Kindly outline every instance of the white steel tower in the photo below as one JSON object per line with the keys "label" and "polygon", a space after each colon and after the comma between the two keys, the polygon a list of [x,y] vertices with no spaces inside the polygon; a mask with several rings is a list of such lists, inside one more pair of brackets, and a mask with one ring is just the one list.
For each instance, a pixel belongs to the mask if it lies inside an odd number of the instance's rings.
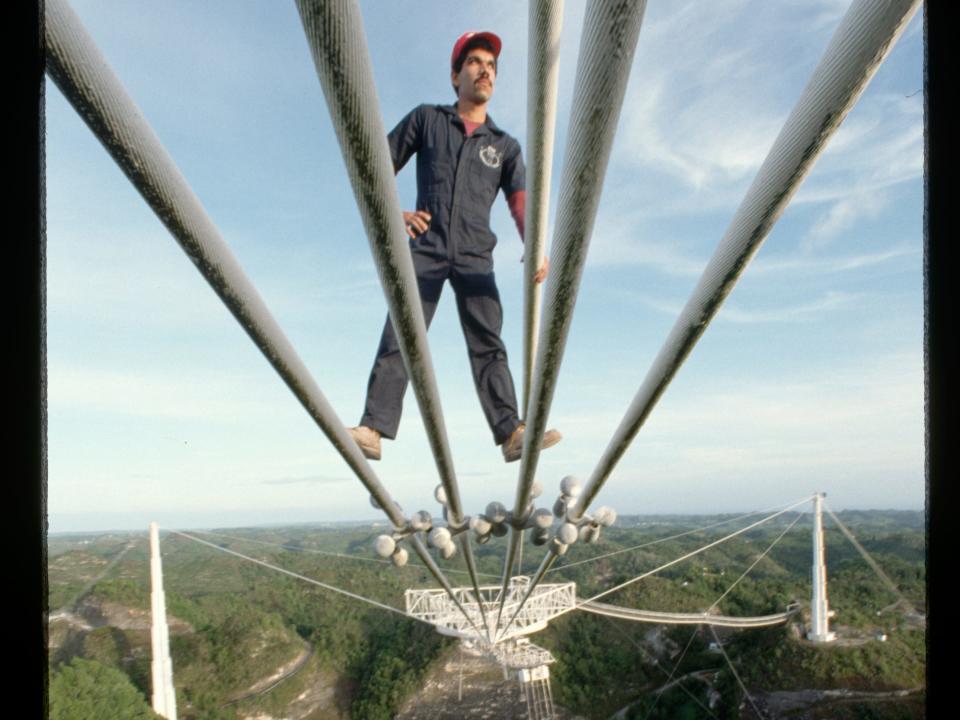
{"label": "white steel tower", "polygon": [[823,535],[822,516],[822,509],[823,493],[818,493],[814,495],[813,542],[812,594],[811,607],[811,628],[807,635],[808,639],[817,642],[829,642],[835,640],[835,633],[829,631],[829,619],[833,614],[828,607],[825,555],[825,547]]}
{"label": "white steel tower", "polygon": [[152,676],[152,707],[156,713],[170,720],[176,720],[176,700],[173,682],[172,664],[169,652],[169,633],[166,619],[165,596],[163,587],[162,568],[159,547],[159,538],[157,522],[151,522],[150,527],[151,610],[152,614],[151,634],[152,648],[151,672]]}

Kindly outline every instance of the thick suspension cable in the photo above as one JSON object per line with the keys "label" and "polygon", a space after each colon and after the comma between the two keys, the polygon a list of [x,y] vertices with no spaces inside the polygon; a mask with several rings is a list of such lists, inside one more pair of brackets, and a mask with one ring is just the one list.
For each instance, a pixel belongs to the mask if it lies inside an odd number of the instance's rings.
{"label": "thick suspension cable", "polygon": [[[514,508],[515,515],[523,514],[529,502],[540,450],[562,360],[607,166],[647,0],[626,0],[616,3],[593,0],[587,6],[581,42],[554,236],[551,251],[554,258],[545,293],[544,318],[539,334],[536,365],[527,408],[528,415]],[[520,538],[520,533],[512,528],[504,567],[503,602]]]}
{"label": "thick suspension cable", "polygon": [[689,530],[629,547],[619,549],[581,560],[550,568],[547,573],[559,572],[574,567],[612,557],[695,534],[724,525],[730,524],[753,516],[766,513],[782,507],[778,505],[776,506],[754,511]]}
{"label": "thick suspension cable", "polygon": [[534,275],[543,263],[548,229],[549,205],[554,148],[559,71],[559,53],[563,16],[563,0],[530,0],[528,19],[528,64],[527,131],[526,142],[527,162],[526,205],[524,229],[523,340],[523,381],[522,414],[526,419],[539,329],[541,285],[535,282]]}
{"label": "thick suspension cable", "polygon": [[45,4],[48,73],[193,262],[197,268],[351,468],[379,503],[394,526],[404,526],[404,517],[367,463],[261,298],[171,158],[65,0],[51,0]]}
{"label": "thick suspension cable", "polygon": [[[464,525],[464,516],[443,416],[439,392],[431,360],[416,276],[404,226],[394,171],[376,91],[369,51],[359,6],[356,0],[298,0],[297,5],[305,33],[333,123],[385,296],[403,360],[418,403],[432,452],[447,499],[448,521],[458,529]],[[460,542],[485,624],[474,559],[468,533],[461,533]]]}
{"label": "thick suspension cable", "polygon": [[733,532],[700,548],[685,554],[654,569],[599,593],[578,604],[594,601],[600,598],[622,589],[643,579],[685,560],[695,556],[776,518],[788,512],[798,505],[809,502],[811,498],[805,498],[795,504]]}
{"label": "thick suspension cable", "polygon": [[62,604],[60,608],[52,612],[50,616],[74,610],[79,600],[81,599],[113,569],[137,543],[138,539],[134,538],[125,544],[123,548],[119,551],[97,575],[90,580],[66,602]]}
{"label": "thick suspension cable", "polygon": [[578,501],[571,509],[573,518],[582,517],[683,363],[825,147],[828,140],[855,103],[919,5],[920,0],[855,0],[838,26],[822,58],[781,131],[697,285],[634,398]]}
{"label": "thick suspension cable", "polygon": [[[417,554],[434,577],[439,579],[440,584],[458,609],[465,617],[472,628],[479,636],[480,630],[474,623],[472,618],[457,597],[455,592],[444,574],[421,541],[420,537],[414,533],[409,540]],[[479,598],[479,591],[477,590],[477,595]],[[476,587],[476,579],[474,583]]]}
{"label": "thick suspension cable", "polygon": [[[704,611],[704,615],[710,613],[752,570],[782,539],[795,525],[803,516],[799,512],[797,516],[783,531],[725,591]],[[673,676],[679,667],[697,631],[693,633],[683,652],[677,660],[669,677]],[[722,648],[713,623],[707,623],[717,642],[718,647]],[[740,680],[729,658],[724,651],[724,656],[738,681]],[[653,704],[647,714],[647,718],[652,713],[661,695],[659,692]],[[741,682],[744,691],[749,699],[749,694]]]}
{"label": "thick suspension cable", "polygon": [[[201,539],[184,532],[171,529],[169,532],[262,566],[285,574],[318,586],[396,613],[409,618],[432,624],[425,620],[408,614],[400,609],[342,589],[258,559]],[[465,610],[457,600],[449,585],[444,585],[444,589],[451,595],[455,604],[470,622],[475,631],[479,633],[479,629],[473,624]],[[432,558],[420,544],[419,538],[413,537],[412,541],[415,545],[420,545],[420,549],[428,560],[432,562]],[[446,580],[441,580],[442,585]]]}
{"label": "thick suspension cable", "polygon": [[[809,502],[812,497],[806,497],[770,515],[661,565],[633,578],[578,602],[572,607],[559,612],[556,617],[563,615],[585,604],[590,603],[657,573],[725,542],[750,530],[774,519],[800,505]],[[534,587],[535,583],[539,582],[558,556],[554,551],[545,555],[537,572],[531,580],[530,587]],[[501,636],[505,634],[519,614],[532,591],[528,588],[512,617],[503,627],[501,631]]]}
{"label": "thick suspension cable", "polygon": [[866,550],[857,540],[852,533],[839,519],[830,508],[825,508],[838,527],[884,584],[906,607],[909,612],[913,614],[918,614],[916,609],[900,590],[890,577],[885,573],[879,565]]}
{"label": "thick suspension cable", "polygon": [[799,512],[796,517],[771,543],[709,607],[700,613],[677,613],[637,610],[591,601],[586,601],[577,605],[577,609],[602,615],[635,621],[674,624],[706,624],[727,627],[759,627],[783,623],[796,612],[789,610],[780,614],[750,617],[731,617],[711,615],[719,604],[783,538],[796,524],[804,516]]}
{"label": "thick suspension cable", "polygon": [[758,563],[764,559],[769,553],[797,523],[803,517],[802,513],[798,512],[797,516],[770,544],[743,572],[711,605],[705,612],[709,612],[716,608],[719,604],[754,568]]}
{"label": "thick suspension cable", "polygon": [[764,720],[764,715],[760,712],[746,686],[725,650],[722,642],[713,626],[709,626],[716,644],[726,661],[734,677],[741,688],[759,720]]}
{"label": "thick suspension cable", "polygon": [[[676,661],[668,676],[668,681],[663,687],[665,688],[669,686],[687,653],[699,629],[695,628],[682,651]],[[643,720],[647,720],[652,714],[662,696],[663,692],[657,692],[653,702],[645,714]]]}
{"label": "thick suspension cable", "polygon": [[[176,165],[66,0],[48,0],[45,4],[46,71],[213,289],[381,508],[394,527],[403,527],[407,522],[399,506],[390,496],[341,422]],[[419,542],[413,545],[440,584],[449,589],[450,585]]]}
{"label": "thick suspension cable", "polygon": [[[652,666],[658,670],[667,677],[667,685],[672,681],[672,673],[669,673],[660,665],[658,660],[653,656],[634,639],[630,633],[623,635],[639,650],[641,654],[645,656]],[[716,715],[694,695],[680,683],[678,686],[683,691],[710,716],[718,720]],[[617,624],[609,617],[603,616],[607,623],[619,632]]]}
{"label": "thick suspension cable", "polygon": [[221,546],[181,531],[169,530],[170,533],[193,541],[206,546],[267,568],[304,581],[322,588],[400,615],[412,619],[419,619],[409,615],[403,610],[337,587],[267,562]]}
{"label": "thick suspension cable", "polygon": [[[293,546],[287,543],[278,543],[249,538],[240,537],[232,535],[210,531],[200,530],[194,530],[193,532],[208,536],[219,537],[236,541],[283,549],[292,552],[299,552],[379,564],[393,565],[392,561],[374,557],[321,550],[316,548],[300,547]],[[411,569],[424,570],[426,566],[409,562],[401,567],[404,569]],[[447,568],[445,572],[449,574],[464,574],[468,571]],[[484,573],[478,573],[478,576],[495,577],[499,578],[500,574]]]}
{"label": "thick suspension cable", "polygon": [[[717,607],[720,603],[752,570],[782,539],[795,525],[803,516],[799,512],[795,519],[754,561],[704,612],[705,615]],[[710,630],[736,678],[753,706],[753,701],[736,672],[730,659],[722,647],[713,624],[709,624]],[[695,635],[696,630],[688,642],[686,647],[671,672],[670,677],[674,674],[679,667]],[[652,712],[661,696],[659,693],[653,705],[647,713],[647,718]]]}
{"label": "thick suspension cable", "polygon": [[[553,159],[559,68],[559,51],[563,17],[563,0],[530,0],[528,15],[527,144],[526,203],[524,226],[523,317],[523,343],[522,416],[526,419],[537,343],[541,303],[541,285],[535,281],[535,274],[544,262]],[[517,574],[521,574],[523,529],[518,531]]]}

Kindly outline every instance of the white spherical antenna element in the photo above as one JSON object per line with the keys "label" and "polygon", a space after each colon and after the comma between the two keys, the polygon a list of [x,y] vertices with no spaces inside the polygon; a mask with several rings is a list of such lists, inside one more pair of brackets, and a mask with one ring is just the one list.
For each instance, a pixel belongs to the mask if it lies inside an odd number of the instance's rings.
{"label": "white spherical antenna element", "polygon": [[470,519],[469,526],[478,535],[488,535],[490,532],[492,527],[490,522],[481,516],[475,516]]}
{"label": "white spherical antenna element", "polygon": [[434,491],[434,496],[437,502],[443,505],[445,505],[447,501],[447,498],[445,490],[442,484],[437,486]]}
{"label": "white spherical antenna element", "polygon": [[615,523],[617,515],[615,510],[608,506],[602,506],[594,513],[594,520],[601,525],[608,527],[613,525]]}
{"label": "white spherical antenna element", "polygon": [[381,506],[373,495],[370,495],[369,500],[371,505],[374,509],[381,510],[382,508]]}
{"label": "white spherical antenna element", "polygon": [[389,558],[394,552],[396,548],[396,542],[390,535],[379,535],[374,542],[374,548],[376,553],[383,558]]}
{"label": "white spherical antenna element", "polygon": [[565,477],[561,480],[560,487],[561,491],[563,494],[574,498],[579,496],[582,491],[582,487],[579,481],[575,476],[570,475]]}
{"label": "white spherical antenna element", "polygon": [[553,507],[553,514],[557,517],[563,517],[566,512],[567,508],[567,504],[562,497],[558,498]]}
{"label": "white spherical antenna element", "polygon": [[502,537],[506,535],[509,531],[509,527],[504,523],[492,525],[491,530],[492,535],[498,537]]}
{"label": "white spherical antenna element", "polygon": [[432,529],[428,535],[428,541],[431,546],[435,548],[441,549],[445,546],[451,544],[452,540],[449,530],[445,527],[436,527]]}
{"label": "white spherical antenna element", "polygon": [[391,557],[393,564],[398,567],[402,567],[406,565],[409,557],[408,552],[405,548],[400,547],[396,551]]}
{"label": "white spherical antenna element", "polygon": [[493,501],[487,505],[485,514],[489,521],[495,524],[503,523],[506,518],[506,508],[501,502]]}
{"label": "white spherical antenna element", "polygon": [[452,541],[440,548],[440,552],[443,559],[449,559],[455,554],[456,550],[456,546]]}
{"label": "white spherical antenna element", "polygon": [[537,528],[533,530],[531,538],[534,545],[544,545],[550,538],[549,530],[545,529]]}
{"label": "white spherical antenna element", "polygon": [[532,498],[536,498],[542,495],[543,489],[543,485],[538,481],[534,480],[531,486],[530,493]]}
{"label": "white spherical antenna element", "polygon": [[534,526],[541,529],[547,529],[552,526],[554,518],[552,512],[546,508],[542,508],[537,510],[533,513],[532,520]]}
{"label": "white spherical antenna element", "polygon": [[410,527],[417,531],[428,530],[432,524],[432,516],[426,511],[421,510],[411,516],[410,521]]}
{"label": "white spherical antenna element", "polygon": [[571,523],[563,523],[558,529],[556,535],[560,542],[566,545],[572,544],[577,541],[578,533],[578,527]]}

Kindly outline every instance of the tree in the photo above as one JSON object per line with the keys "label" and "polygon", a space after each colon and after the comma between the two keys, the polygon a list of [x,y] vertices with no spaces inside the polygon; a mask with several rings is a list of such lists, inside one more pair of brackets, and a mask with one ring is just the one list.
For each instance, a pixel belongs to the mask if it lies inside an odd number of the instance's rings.
{"label": "tree", "polygon": [[78,657],[52,673],[49,688],[49,720],[159,720],[159,716],[152,711],[147,702],[125,674],[96,661],[86,660]]}

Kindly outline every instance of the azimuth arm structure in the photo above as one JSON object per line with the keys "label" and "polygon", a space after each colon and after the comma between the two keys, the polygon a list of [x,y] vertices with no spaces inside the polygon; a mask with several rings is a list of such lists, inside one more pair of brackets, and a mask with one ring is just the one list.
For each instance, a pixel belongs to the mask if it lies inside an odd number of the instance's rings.
{"label": "azimuth arm structure", "polygon": [[[600,592],[584,600],[578,601],[576,605],[559,613],[557,617],[575,609],[581,609],[585,604],[594,603],[599,599],[653,575],[710,549],[780,516],[800,505],[810,501],[811,497],[806,497],[791,504],[780,510],[711,542],[615,586]],[[550,553],[545,556],[535,576],[531,579],[530,586],[532,587],[540,581],[556,554]],[[513,617],[503,627],[502,634],[508,632],[515,619],[519,614],[531,592],[529,589],[526,595],[518,605]]]}
{"label": "azimuth arm structure", "polygon": [[591,601],[585,601],[577,605],[577,609],[601,615],[637,622],[660,624],[692,624],[739,628],[761,627],[785,623],[799,610],[789,610],[782,613],[760,616],[743,617],[716,615],[709,613],[675,613],[633,609]]}
{"label": "azimuth arm structure", "polygon": [[[391,498],[346,430],[192,190],[66,0],[47,0],[45,7],[45,30],[47,49],[47,72],[214,290],[379,505],[395,528],[405,527],[406,520],[398,504]],[[453,595],[450,584],[417,538],[413,547],[441,585]]]}
{"label": "azimuth arm structure", "polygon": [[[588,4],[580,46],[580,50],[552,251],[554,257],[553,268],[547,281],[544,318],[539,335],[536,366],[527,406],[528,415],[514,510],[515,517],[522,515],[529,503],[537,462],[568,334],[609,157],[647,0],[628,0],[617,3],[593,0]],[[520,539],[519,531],[511,530],[503,577],[504,597]]]}
{"label": "azimuth arm structure", "polygon": [[[787,120],[695,288],[576,503],[568,511],[573,520],[581,517],[594,499],[690,352],[789,202],[831,136],[848,113],[918,7],[920,0],[856,0],[842,19],[821,60]],[[545,571],[557,556],[552,545],[540,568]]]}
{"label": "azimuth arm structure", "polygon": [[[449,523],[458,529],[464,525],[464,516],[445,427],[438,388],[431,361],[417,280],[404,226],[393,166],[377,97],[371,62],[360,10],[356,0],[297,0],[298,10],[351,182],[383,288],[405,366],[416,396],[432,451],[446,496]],[[460,541],[468,571],[479,601],[479,583],[468,532],[460,533]]]}
{"label": "azimuth arm structure", "polygon": [[669,624],[702,624],[727,627],[759,627],[783,623],[798,611],[800,606],[789,608],[783,613],[761,616],[739,617],[719,615],[714,613],[720,603],[784,537],[797,523],[802,516],[799,512],[796,517],[717,599],[702,613],[679,613],[663,612],[626,608],[590,600],[583,601],[577,605],[577,609],[632,621]]}

